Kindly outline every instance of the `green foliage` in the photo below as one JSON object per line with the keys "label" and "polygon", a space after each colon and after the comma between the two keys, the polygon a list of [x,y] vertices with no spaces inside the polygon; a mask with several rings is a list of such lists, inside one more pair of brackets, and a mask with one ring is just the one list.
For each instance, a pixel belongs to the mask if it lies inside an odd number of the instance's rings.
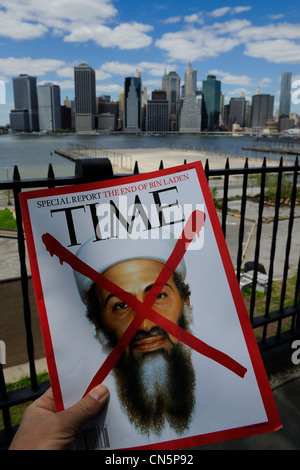
{"label": "green foliage", "polygon": [[[12,426],[16,426],[20,424],[22,417],[24,412],[31,402],[25,402],[10,408],[10,412],[11,424]],[[7,383],[6,388],[7,392],[11,392],[11,391],[30,386],[31,385],[30,378],[26,376],[21,378],[17,382],[11,383]],[[48,372],[43,372],[38,374],[37,373],[37,378],[38,382],[45,382],[49,380]],[[2,413],[0,413],[0,430],[4,430],[4,423]]]}
{"label": "green foliage", "polygon": [[11,229],[17,229],[17,226],[16,221],[12,212],[7,208],[3,210],[0,210],[0,228]]}
{"label": "green foliage", "polygon": [[[268,200],[274,202],[276,199],[277,188],[278,182],[278,174],[266,174],[265,187],[265,195]],[[288,178],[286,174],[283,173],[281,183],[281,199],[288,201],[291,199],[292,191],[292,182]],[[252,181],[257,183],[257,185],[260,185],[261,179],[261,175],[252,175]],[[297,187],[296,196],[297,199],[300,198],[300,187]]]}

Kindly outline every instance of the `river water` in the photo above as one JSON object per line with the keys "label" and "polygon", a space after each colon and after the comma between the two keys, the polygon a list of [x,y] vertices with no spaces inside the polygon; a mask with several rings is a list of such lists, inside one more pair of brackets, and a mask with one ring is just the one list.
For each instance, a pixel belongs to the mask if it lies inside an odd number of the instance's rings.
{"label": "river water", "polygon": [[[230,156],[246,156],[250,158],[263,158],[264,154],[247,151],[243,153],[242,146],[251,146],[255,144],[253,137],[248,136],[238,137],[227,136],[171,135],[161,136],[139,135],[85,135],[73,134],[69,135],[39,136],[30,135],[26,136],[10,135],[0,135],[0,182],[12,178],[14,166],[17,165],[22,179],[33,178],[43,178],[47,176],[49,163],[53,166],[55,176],[74,176],[74,163],[56,154],[54,150],[65,149],[71,144],[87,146],[91,148],[113,148],[117,149],[134,148],[145,148],[164,147],[178,149],[189,149],[226,154]],[[272,158],[276,161],[278,155],[274,154]],[[290,157],[290,161],[294,161],[294,157]]]}

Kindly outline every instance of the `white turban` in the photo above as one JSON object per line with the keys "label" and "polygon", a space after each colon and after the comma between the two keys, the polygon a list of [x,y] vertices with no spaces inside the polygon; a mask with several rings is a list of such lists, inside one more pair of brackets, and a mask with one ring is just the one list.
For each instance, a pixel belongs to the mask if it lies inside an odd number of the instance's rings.
{"label": "white turban", "polygon": [[[170,234],[160,230],[157,238],[141,239],[136,240],[129,237],[125,239],[113,238],[96,241],[94,237],[86,241],[77,251],[76,256],[100,274],[102,274],[109,268],[121,262],[136,259],[147,259],[156,260],[165,264],[173,251],[177,240]],[[85,293],[93,286],[94,281],[75,271],[74,274],[78,290],[83,302],[85,301]],[[183,280],[185,278],[186,269],[183,257],[174,272],[181,274]]]}

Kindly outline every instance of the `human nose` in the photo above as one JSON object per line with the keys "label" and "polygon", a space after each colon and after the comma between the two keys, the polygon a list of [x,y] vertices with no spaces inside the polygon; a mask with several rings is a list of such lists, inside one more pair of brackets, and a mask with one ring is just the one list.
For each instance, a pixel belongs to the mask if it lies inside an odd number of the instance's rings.
{"label": "human nose", "polygon": [[147,318],[145,318],[139,328],[140,329],[145,331],[149,331],[155,326],[156,326],[152,321]]}

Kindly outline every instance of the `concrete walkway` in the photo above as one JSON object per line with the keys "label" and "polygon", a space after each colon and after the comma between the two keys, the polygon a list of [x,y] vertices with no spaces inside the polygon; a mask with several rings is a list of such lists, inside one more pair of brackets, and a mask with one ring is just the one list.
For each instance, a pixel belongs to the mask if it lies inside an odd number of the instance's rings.
{"label": "concrete walkway", "polygon": [[[281,347],[262,354],[262,356],[282,425],[281,429],[275,432],[258,435],[254,435],[249,437],[207,445],[195,448],[192,450],[296,450],[300,450],[300,364],[294,365],[291,360],[292,351],[291,344],[287,343]],[[300,353],[298,357],[300,361]]]}

